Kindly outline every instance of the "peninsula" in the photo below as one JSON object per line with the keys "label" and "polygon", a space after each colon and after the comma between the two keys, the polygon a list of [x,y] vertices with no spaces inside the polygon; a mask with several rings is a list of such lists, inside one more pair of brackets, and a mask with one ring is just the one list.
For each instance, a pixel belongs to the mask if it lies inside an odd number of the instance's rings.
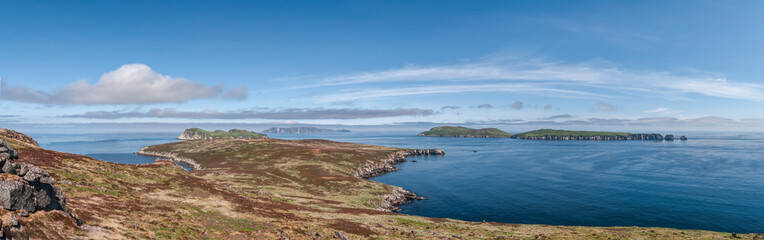
{"label": "peninsula", "polygon": [[439,126],[418,134],[418,136],[435,137],[454,137],[477,138],[507,138],[512,136],[512,134],[503,131],[496,128],[491,128],[475,129],[458,126]]}
{"label": "peninsula", "polygon": [[343,132],[341,133],[352,132],[349,130],[342,129],[340,130],[328,129],[324,129],[313,127],[291,127],[285,128],[274,127],[261,131],[264,133],[324,133]]}
{"label": "peninsula", "polygon": [[213,139],[254,139],[267,138],[267,135],[262,134],[240,129],[232,129],[226,132],[222,130],[208,131],[198,128],[190,128],[183,131],[183,133],[176,139],[183,140]]}

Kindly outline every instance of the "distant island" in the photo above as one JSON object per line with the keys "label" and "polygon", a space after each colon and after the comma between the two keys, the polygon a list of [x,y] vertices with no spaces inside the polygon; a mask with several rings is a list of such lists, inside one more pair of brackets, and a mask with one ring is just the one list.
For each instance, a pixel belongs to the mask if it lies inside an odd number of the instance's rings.
{"label": "distant island", "polygon": [[245,130],[239,129],[232,129],[226,132],[222,130],[208,131],[198,128],[191,128],[186,130],[176,139],[183,140],[212,139],[254,139],[267,138],[267,135]]}
{"label": "distant island", "polygon": [[328,129],[324,129],[313,127],[293,127],[285,128],[274,127],[261,131],[264,133],[322,133],[345,132],[352,132],[349,130],[342,129],[340,130]]}
{"label": "distant island", "polygon": [[[495,128],[474,129],[457,126],[439,126],[418,134],[418,136],[439,137],[457,137],[480,138],[492,138],[507,137],[515,139],[530,140],[597,140],[601,141],[616,140],[639,140],[672,141],[676,139],[671,134],[664,136],[658,133],[638,133],[614,132],[592,131],[573,131],[565,130],[543,129],[520,133],[513,135]],[[682,136],[677,139],[684,141],[687,140],[687,137]]]}
{"label": "distant island", "polygon": [[507,138],[512,136],[512,134],[503,131],[496,128],[492,128],[474,129],[458,126],[439,126],[418,134],[418,136],[437,137],[455,137],[478,138]]}

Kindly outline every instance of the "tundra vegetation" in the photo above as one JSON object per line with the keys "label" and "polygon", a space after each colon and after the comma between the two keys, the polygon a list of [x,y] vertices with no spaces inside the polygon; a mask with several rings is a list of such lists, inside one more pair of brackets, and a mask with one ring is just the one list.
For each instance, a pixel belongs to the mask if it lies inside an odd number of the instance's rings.
{"label": "tundra vegetation", "polygon": [[46,150],[20,138],[8,137],[0,133],[18,153],[18,162],[33,164],[46,170],[66,194],[68,210],[82,220],[81,224],[60,210],[37,211],[26,217],[17,217],[15,211],[0,208],[0,219],[5,230],[11,228],[12,217],[17,220],[20,231],[14,231],[15,236],[44,239],[103,238],[172,239],[331,239],[335,238],[364,239],[399,239],[406,238],[429,239],[457,238],[466,239],[725,239],[733,238],[754,239],[763,235],[662,228],[557,226],[484,222],[470,222],[448,219],[414,216],[378,210],[386,195],[396,187],[352,176],[354,170],[371,162],[383,160],[401,149],[368,145],[317,140],[237,139],[194,140],[150,146],[148,150],[159,152],[171,152],[181,157],[193,159],[201,166],[200,170],[186,171],[169,161],[158,160],[155,164],[129,165],[99,161],[86,156]]}

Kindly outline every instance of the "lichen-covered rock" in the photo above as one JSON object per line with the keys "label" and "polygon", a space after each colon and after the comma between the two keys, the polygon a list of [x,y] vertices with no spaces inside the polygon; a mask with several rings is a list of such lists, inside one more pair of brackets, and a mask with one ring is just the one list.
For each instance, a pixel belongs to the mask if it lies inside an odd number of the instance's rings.
{"label": "lichen-covered rock", "polygon": [[34,197],[34,188],[26,181],[15,175],[6,173],[2,173],[0,176],[0,206],[9,210],[24,210],[32,212],[37,211],[37,204]]}
{"label": "lichen-covered rock", "polygon": [[[39,167],[27,164],[24,168],[28,169],[22,177],[26,180],[33,183],[40,183],[47,184],[51,185],[55,183],[55,180],[51,177],[50,177],[48,173],[41,168]],[[21,173],[21,171],[17,172]]]}
{"label": "lichen-covered rock", "polygon": [[43,169],[37,166],[25,163],[17,163],[12,160],[18,157],[13,155],[15,151],[5,140],[0,138],[0,164],[2,164],[0,175],[0,206],[7,210],[18,210],[24,212],[31,213],[40,210],[62,210],[69,213],[65,206],[65,198],[61,188],[54,186],[55,180]]}

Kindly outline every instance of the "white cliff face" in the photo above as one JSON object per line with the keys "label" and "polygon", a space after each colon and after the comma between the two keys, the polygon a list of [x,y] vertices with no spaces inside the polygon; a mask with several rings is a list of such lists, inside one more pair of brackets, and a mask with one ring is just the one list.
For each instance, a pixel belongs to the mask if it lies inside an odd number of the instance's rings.
{"label": "white cliff face", "polygon": [[188,131],[189,130],[185,131],[176,139],[183,140],[188,140],[207,139],[214,139],[210,136],[206,135],[196,132]]}

